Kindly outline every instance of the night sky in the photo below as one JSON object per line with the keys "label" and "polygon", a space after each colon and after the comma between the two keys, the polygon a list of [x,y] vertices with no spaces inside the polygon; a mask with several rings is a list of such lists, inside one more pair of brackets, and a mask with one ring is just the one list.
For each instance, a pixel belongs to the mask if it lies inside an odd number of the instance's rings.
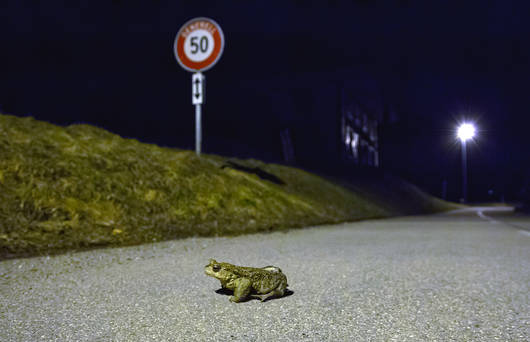
{"label": "night sky", "polygon": [[[368,75],[369,80],[376,83],[383,106],[392,110],[394,117],[380,127],[382,166],[439,196],[443,179],[448,181],[449,199],[457,200],[460,189],[460,144],[455,138],[455,126],[464,120],[475,120],[479,130],[477,139],[468,146],[471,201],[498,200],[503,193],[507,201],[530,197],[530,148],[528,89],[530,78],[530,3],[526,1],[423,1],[419,0],[383,1],[203,1],[53,1],[7,0],[0,5],[0,110],[4,113],[33,117],[58,124],[90,123],[127,137],[177,148],[194,149],[194,108],[191,103],[191,74],[178,65],[173,54],[173,41],[178,30],[187,20],[199,16],[212,18],[222,26],[226,40],[224,54],[216,65],[205,73],[207,82],[203,132],[205,152],[281,162],[280,129],[289,116],[289,104],[275,95],[275,85],[289,80],[311,78],[317,83],[331,73],[337,82],[359,81],[355,75]],[[304,122],[296,122],[296,130],[304,135]],[[278,108],[285,108],[286,114],[277,114]],[[335,117],[322,116],[319,120],[330,120]]]}

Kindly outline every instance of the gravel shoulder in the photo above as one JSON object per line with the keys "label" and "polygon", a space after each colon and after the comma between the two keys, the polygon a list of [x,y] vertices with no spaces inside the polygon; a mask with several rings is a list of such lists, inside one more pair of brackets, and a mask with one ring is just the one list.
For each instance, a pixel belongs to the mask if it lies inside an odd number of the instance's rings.
{"label": "gravel shoulder", "polygon": [[[194,238],[128,247],[97,250],[54,256],[0,261],[0,341],[206,341],[229,340],[262,341],[379,340],[400,341],[436,340],[480,341],[493,340],[526,341],[530,339],[530,237],[507,225],[488,221],[473,215],[437,215],[360,222],[273,233],[223,238]],[[228,295],[216,293],[220,283],[202,272],[209,258],[246,266],[278,265],[287,276],[291,295],[262,303],[256,300],[237,304],[228,302]]]}

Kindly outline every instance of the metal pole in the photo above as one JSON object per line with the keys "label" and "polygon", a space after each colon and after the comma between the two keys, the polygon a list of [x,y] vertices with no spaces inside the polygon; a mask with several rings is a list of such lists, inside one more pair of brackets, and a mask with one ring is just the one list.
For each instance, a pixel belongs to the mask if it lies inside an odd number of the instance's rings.
{"label": "metal pole", "polygon": [[201,106],[200,104],[196,104],[196,130],[195,134],[196,146],[196,155],[200,157],[201,151],[201,142],[202,138],[201,133]]}
{"label": "metal pole", "polygon": [[466,145],[466,141],[463,140],[462,143],[462,190],[463,202],[466,203],[467,201],[467,166]]}

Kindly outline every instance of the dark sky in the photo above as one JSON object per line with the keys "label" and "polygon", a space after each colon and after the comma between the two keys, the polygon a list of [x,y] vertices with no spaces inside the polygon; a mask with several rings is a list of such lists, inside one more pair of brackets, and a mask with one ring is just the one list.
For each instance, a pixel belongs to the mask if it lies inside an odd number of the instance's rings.
{"label": "dark sky", "polygon": [[257,87],[249,97],[248,82],[272,82],[312,75],[344,72],[344,81],[353,74],[348,71],[362,71],[376,81],[386,104],[391,105],[400,119],[384,129],[383,166],[415,182],[439,196],[442,180],[447,179],[455,197],[459,187],[460,149],[454,138],[454,126],[465,118],[475,120],[479,126],[479,137],[469,148],[470,178],[476,200],[482,199],[490,188],[515,198],[530,178],[528,83],[530,79],[530,5],[528,1],[477,0],[463,1],[425,1],[421,0],[381,1],[259,1],[227,0],[215,2],[181,1],[55,1],[6,0],[0,6],[0,110],[12,114],[27,115],[60,124],[87,122],[142,141],[183,148],[193,148],[194,110],[190,102],[190,74],[178,66],[173,55],[172,47],[176,32],[185,21],[198,16],[210,17],[220,23],[226,38],[225,51],[218,64],[207,72],[207,101],[204,107],[205,151],[225,154],[228,146],[235,146],[233,154],[244,156],[252,155],[253,147],[261,151],[258,157],[274,161],[277,157],[279,140],[272,144],[264,137],[277,128],[273,120],[267,120],[266,108],[256,101],[272,92],[269,86]]}

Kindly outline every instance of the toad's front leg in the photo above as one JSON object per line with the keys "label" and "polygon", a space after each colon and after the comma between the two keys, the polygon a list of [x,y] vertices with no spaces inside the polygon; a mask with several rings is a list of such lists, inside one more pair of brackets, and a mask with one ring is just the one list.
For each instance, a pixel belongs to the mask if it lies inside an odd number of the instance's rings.
{"label": "toad's front leg", "polygon": [[234,281],[234,295],[230,297],[229,301],[236,302],[240,302],[246,299],[248,295],[249,295],[252,288],[250,279],[246,278],[239,278],[235,280]]}

